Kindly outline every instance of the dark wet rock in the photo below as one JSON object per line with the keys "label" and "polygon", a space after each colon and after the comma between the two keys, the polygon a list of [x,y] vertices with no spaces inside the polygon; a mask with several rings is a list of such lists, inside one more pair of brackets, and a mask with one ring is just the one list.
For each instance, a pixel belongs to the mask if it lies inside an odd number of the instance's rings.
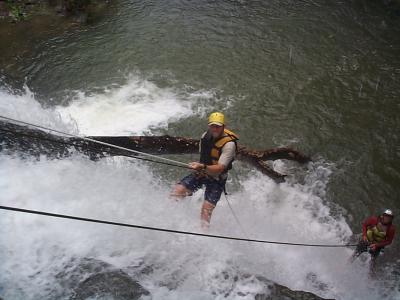
{"label": "dark wet rock", "polygon": [[[63,265],[63,271],[59,272],[55,277],[58,288],[49,295],[49,299],[68,299],[73,300],[96,299],[133,300],[131,299],[151,299],[151,294],[136,280],[146,278],[151,280],[153,273],[157,273],[157,266],[147,264],[143,261],[122,269],[117,268],[109,263],[97,259],[89,258],[74,258]],[[276,283],[262,276],[240,273],[239,268],[232,272],[223,272],[216,274],[212,281],[217,283],[212,292],[215,296],[222,295],[228,299],[250,296],[257,300],[323,300],[325,299],[312,293],[303,291],[296,291],[282,285]],[[188,275],[177,270],[168,275],[163,276],[160,282],[156,280],[155,284],[170,290],[175,290],[181,288],[183,283]],[[262,287],[257,294],[243,290],[243,286],[253,286]],[[310,275],[311,279],[316,280],[316,276]]]}
{"label": "dark wet rock", "polygon": [[322,298],[312,293],[303,291],[296,291],[292,290],[287,287],[280,285],[269,280],[264,277],[259,276],[254,277],[260,282],[264,284],[267,290],[266,293],[259,294],[255,296],[255,300],[327,300],[329,299]]}
{"label": "dark wet rock", "polygon": [[[81,259],[72,259],[64,265],[64,270],[56,275],[57,282],[62,287],[64,291],[69,291],[70,300],[81,300],[91,298],[109,298],[117,300],[139,299],[144,296],[148,296],[149,292],[140,285],[137,281],[122,270],[115,267],[103,261],[90,258],[85,258]],[[57,295],[57,297],[66,297],[67,295]]]}
{"label": "dark wet rock", "polygon": [[[228,299],[242,297],[253,297],[257,300],[328,300],[309,292],[293,290],[287,287],[276,283],[262,276],[245,273],[241,273],[239,269],[235,268],[236,269],[234,273],[225,271],[215,275],[214,280],[220,283],[220,287],[217,287],[213,292],[214,295],[219,295],[224,293],[224,297]],[[261,289],[255,295],[251,287],[248,292],[239,287],[247,286],[249,287],[256,286],[259,290],[261,284]]]}
{"label": "dark wet rock", "polygon": [[145,295],[149,295],[149,292],[142,287],[142,286],[121,270],[117,270],[115,271],[111,271],[95,274],[82,281],[75,290],[71,300],[82,300],[90,298],[100,298],[109,297],[118,300],[133,300],[138,299]]}
{"label": "dark wet rock", "polygon": [[115,267],[105,262],[95,259],[89,258],[85,258],[81,259],[73,258],[67,263],[63,267],[63,271],[60,272],[55,276],[59,283],[64,289],[69,290],[73,290],[77,288],[81,281],[82,281],[94,274],[102,273],[115,270]]}
{"label": "dark wet rock", "polygon": [[[213,293],[215,295],[219,295],[223,293],[225,298],[251,297],[257,300],[333,300],[331,299],[326,299],[309,292],[293,290],[285,286],[276,283],[262,276],[245,273],[240,273],[240,269],[234,268],[236,269],[234,273],[230,272],[223,272],[216,274],[213,280],[220,283],[221,288],[217,286]],[[257,286],[258,291],[255,295],[251,286]],[[243,286],[250,286],[249,291],[243,290]]]}

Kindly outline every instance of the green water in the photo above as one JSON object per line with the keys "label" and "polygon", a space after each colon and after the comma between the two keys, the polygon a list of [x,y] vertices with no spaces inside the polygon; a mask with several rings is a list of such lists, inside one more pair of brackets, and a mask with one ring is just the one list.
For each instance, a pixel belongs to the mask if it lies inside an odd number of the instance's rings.
{"label": "green water", "polygon": [[[72,27],[42,42],[28,45],[30,51],[9,68],[0,68],[16,81],[24,81],[45,105],[68,104],[70,92],[76,90],[91,92],[111,84],[123,84],[129,74],[138,74],[162,87],[191,91],[213,91],[214,99],[206,110],[207,113],[217,109],[226,111],[230,126],[240,134],[242,143],[252,148],[266,148],[289,145],[309,154],[315,159],[331,163],[334,171],[329,184],[326,199],[327,203],[335,203],[347,210],[348,222],[354,231],[358,233],[362,219],[388,206],[400,214],[400,142],[398,133],[400,125],[400,16],[378,1],[316,1],[113,1],[104,17],[89,25]],[[203,121],[194,116],[170,125],[165,133],[197,137],[203,130]],[[398,258],[399,243],[397,241],[388,254],[390,258]]]}

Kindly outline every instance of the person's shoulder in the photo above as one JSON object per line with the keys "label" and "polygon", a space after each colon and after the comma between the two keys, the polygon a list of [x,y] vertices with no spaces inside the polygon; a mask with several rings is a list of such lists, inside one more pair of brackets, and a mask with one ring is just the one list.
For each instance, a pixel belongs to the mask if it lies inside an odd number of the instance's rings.
{"label": "person's shoulder", "polygon": [[225,146],[231,147],[236,145],[235,141],[233,140],[229,140],[231,141],[227,141],[224,145]]}
{"label": "person's shoulder", "polygon": [[233,141],[229,141],[227,142],[226,142],[224,146],[222,148],[223,151],[235,151],[236,149],[236,143]]}
{"label": "person's shoulder", "polygon": [[374,216],[371,216],[366,219],[365,220],[364,222],[369,224],[373,223],[377,223],[379,218],[378,217],[373,215]]}
{"label": "person's shoulder", "polygon": [[378,223],[380,221],[380,217],[378,216],[373,215],[373,216],[370,217],[371,221],[372,221],[376,223]]}

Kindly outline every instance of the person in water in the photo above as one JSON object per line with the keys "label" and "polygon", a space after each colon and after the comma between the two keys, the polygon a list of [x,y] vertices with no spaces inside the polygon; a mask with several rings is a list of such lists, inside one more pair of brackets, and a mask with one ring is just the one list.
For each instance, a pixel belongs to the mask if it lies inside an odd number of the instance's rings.
{"label": "person in water", "polygon": [[376,259],[384,247],[390,245],[394,239],[395,233],[395,226],[392,224],[394,216],[392,210],[386,209],[379,217],[375,216],[372,216],[368,218],[363,222],[362,227],[363,230],[362,237],[353,255],[353,259],[357,257],[364,252],[369,252],[371,256],[371,260],[372,266],[374,266]]}
{"label": "person in water", "polygon": [[183,178],[176,186],[172,195],[181,198],[192,195],[192,193],[205,186],[204,202],[203,202],[200,215],[203,227],[208,228],[212,213],[223,192],[225,192],[225,186],[228,175],[228,171],[232,168],[232,164],[234,160],[237,148],[237,144],[238,136],[234,133],[225,127],[225,118],[223,113],[215,112],[210,114],[208,121],[208,130],[202,136],[199,144],[200,162],[193,162],[189,163],[189,167],[195,171]]}

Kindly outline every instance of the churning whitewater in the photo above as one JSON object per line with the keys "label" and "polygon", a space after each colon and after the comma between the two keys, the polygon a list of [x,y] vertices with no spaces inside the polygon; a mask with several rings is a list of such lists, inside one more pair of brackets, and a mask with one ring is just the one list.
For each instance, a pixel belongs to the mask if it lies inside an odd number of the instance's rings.
{"label": "churning whitewater", "polygon": [[[376,299],[385,292],[392,293],[385,283],[368,281],[368,262],[361,260],[350,266],[347,261],[353,250],[345,248],[327,249],[264,245],[152,232],[0,211],[0,224],[0,283],[0,294],[6,299],[69,299],[68,285],[62,284],[59,279],[72,259],[94,258],[109,263],[136,277],[141,285],[151,292],[154,299],[253,299],[256,294],[262,292],[263,285],[255,280],[241,279],[240,274],[261,275],[291,288],[309,291],[321,296],[339,299]],[[75,152],[71,157],[59,160],[42,157],[38,159],[0,154],[0,204],[5,205],[106,220],[197,232],[201,230],[198,215],[202,200],[202,190],[181,202],[176,202],[169,198],[170,189],[183,173],[167,166],[156,170],[154,165],[125,158],[105,158],[95,162]],[[189,93],[159,87],[146,80],[131,76],[124,85],[108,88],[96,93],[76,92],[66,106],[43,107],[28,87],[21,94],[14,94],[7,90],[0,90],[0,111],[6,116],[82,135],[107,135],[150,134],[155,130],[166,128],[169,124],[194,115],[204,117],[203,105],[212,99],[212,92]],[[343,244],[353,235],[342,214],[334,214],[324,198],[327,184],[335,166],[321,159],[304,167],[305,178],[299,182],[295,176],[279,185],[267,177],[238,162],[228,184],[229,199],[249,238],[306,243]],[[221,198],[212,221],[210,233],[245,237],[231,213],[225,200]],[[284,162],[277,162],[279,168],[296,168]],[[178,160],[189,161],[189,157],[183,156]],[[149,274],[143,271],[146,267],[153,271]]]}

